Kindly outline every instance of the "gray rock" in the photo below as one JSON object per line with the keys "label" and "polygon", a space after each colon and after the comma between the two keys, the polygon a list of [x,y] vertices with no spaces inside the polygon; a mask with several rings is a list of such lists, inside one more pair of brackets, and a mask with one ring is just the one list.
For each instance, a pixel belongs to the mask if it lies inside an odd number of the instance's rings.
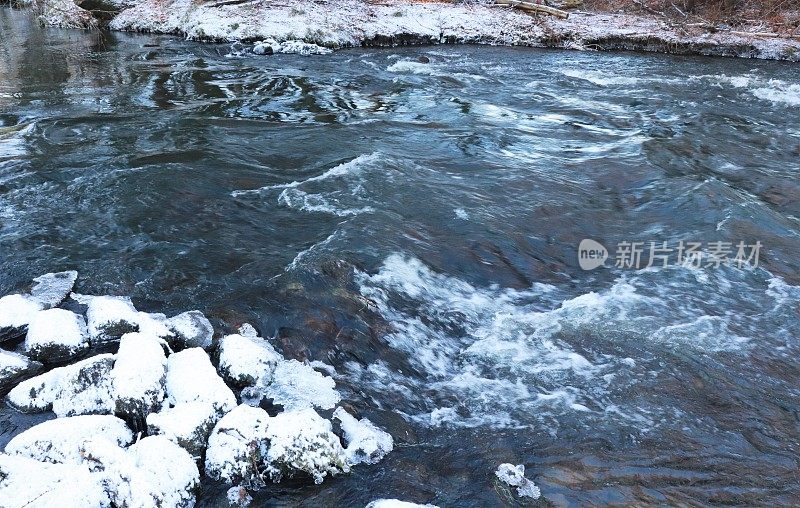
{"label": "gray rock", "polygon": [[78,271],[64,271],[66,272],[48,273],[33,279],[34,284],[31,290],[32,297],[42,303],[44,309],[54,308],[63,302],[71,292],[74,286],[78,276]]}
{"label": "gray rock", "polygon": [[174,339],[169,339],[170,345],[173,349],[182,349],[196,347],[208,348],[212,343],[214,330],[212,325],[202,312],[196,310],[192,310],[173,317],[168,320],[168,325],[175,335]]}
{"label": "gray rock", "polygon": [[31,360],[25,356],[20,354],[3,350],[0,350],[0,393],[4,393],[22,379],[26,377],[31,376],[39,372],[43,367],[41,363]]}

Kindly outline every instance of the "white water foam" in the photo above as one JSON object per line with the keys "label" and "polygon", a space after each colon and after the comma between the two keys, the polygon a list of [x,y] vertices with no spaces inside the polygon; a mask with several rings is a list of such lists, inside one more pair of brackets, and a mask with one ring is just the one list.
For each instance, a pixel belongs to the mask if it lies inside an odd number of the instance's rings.
{"label": "white water foam", "polygon": [[[735,298],[739,291],[721,270],[710,275],[703,271],[681,268],[655,269],[619,279],[605,290],[571,297],[552,285],[537,284],[525,291],[496,287],[477,287],[461,279],[436,273],[416,258],[395,254],[389,256],[376,274],[358,273],[357,278],[362,295],[375,303],[379,312],[393,327],[383,339],[388,346],[406,356],[410,369],[398,370],[381,361],[364,366],[351,362],[345,368],[358,385],[366,385],[380,393],[393,393],[406,399],[413,408],[405,417],[429,426],[526,426],[538,421],[557,425],[556,415],[570,412],[596,418],[620,419],[644,429],[654,426],[660,418],[652,407],[632,406],[623,392],[632,384],[652,377],[647,364],[666,348],[702,354],[743,349],[749,339],[729,330],[737,317],[726,312],[712,317],[689,298],[694,291],[699,300],[712,300],[716,290]],[[628,357],[626,351],[635,351],[641,358]],[[677,411],[673,408],[659,408],[658,412]]]}
{"label": "white water foam", "polygon": [[777,104],[793,106],[800,106],[800,83],[793,83],[777,79],[767,79],[750,72],[750,74],[731,76],[725,74],[692,76],[689,80],[707,82],[720,88],[728,86],[738,89],[746,89],[748,93],[759,99]]}

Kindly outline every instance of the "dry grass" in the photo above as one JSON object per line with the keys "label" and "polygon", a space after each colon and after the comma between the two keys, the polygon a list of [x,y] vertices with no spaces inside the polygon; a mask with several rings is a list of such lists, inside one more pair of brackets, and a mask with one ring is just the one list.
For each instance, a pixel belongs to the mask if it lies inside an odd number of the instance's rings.
{"label": "dry grass", "polygon": [[800,34],[800,0],[585,0],[585,5],[588,10],[618,12],[644,13],[672,18],[678,20],[688,20],[735,26],[759,26],[779,32]]}

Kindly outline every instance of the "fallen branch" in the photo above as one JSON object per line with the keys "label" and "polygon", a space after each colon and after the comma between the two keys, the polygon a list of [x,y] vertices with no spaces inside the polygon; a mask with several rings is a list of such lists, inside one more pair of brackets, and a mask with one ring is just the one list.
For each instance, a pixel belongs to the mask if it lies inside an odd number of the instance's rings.
{"label": "fallen branch", "polygon": [[800,40],[800,35],[789,35],[779,34],[771,32],[755,32],[733,31],[727,32],[733,35],[744,36],[760,37],[769,38],[785,38],[796,39]]}
{"label": "fallen branch", "polygon": [[534,12],[540,12],[555,16],[562,19],[566,19],[569,17],[569,13],[552,7],[519,0],[501,0],[495,2],[495,5],[515,7],[524,10]]}

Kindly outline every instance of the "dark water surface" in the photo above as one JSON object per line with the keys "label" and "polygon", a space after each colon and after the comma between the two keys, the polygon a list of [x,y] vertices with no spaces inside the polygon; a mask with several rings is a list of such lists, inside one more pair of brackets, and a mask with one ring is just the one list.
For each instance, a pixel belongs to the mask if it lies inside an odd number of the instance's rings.
{"label": "dark water surface", "polygon": [[[397,448],[382,462],[315,485],[281,485],[259,494],[256,505],[361,506],[380,496],[453,506],[501,506],[505,498],[494,488],[493,471],[501,462],[523,463],[548,500],[558,505],[800,505],[800,346],[800,70],[796,65],[740,60],[466,47],[342,51],[323,57],[237,55],[227,46],[198,44],[167,37],[39,29],[24,12],[0,9],[0,294],[19,291],[40,273],[77,268],[81,293],[130,295],[140,310],[174,313],[198,307],[211,317],[220,333],[249,320],[266,336],[275,336],[287,357],[327,362],[336,370],[337,386],[350,407],[392,432]],[[763,242],[759,267],[617,269],[612,266],[586,273],[578,267],[577,244],[587,237],[611,247],[622,241]],[[2,442],[32,422],[1,409]],[[225,488],[207,483],[199,506],[223,506]]]}

